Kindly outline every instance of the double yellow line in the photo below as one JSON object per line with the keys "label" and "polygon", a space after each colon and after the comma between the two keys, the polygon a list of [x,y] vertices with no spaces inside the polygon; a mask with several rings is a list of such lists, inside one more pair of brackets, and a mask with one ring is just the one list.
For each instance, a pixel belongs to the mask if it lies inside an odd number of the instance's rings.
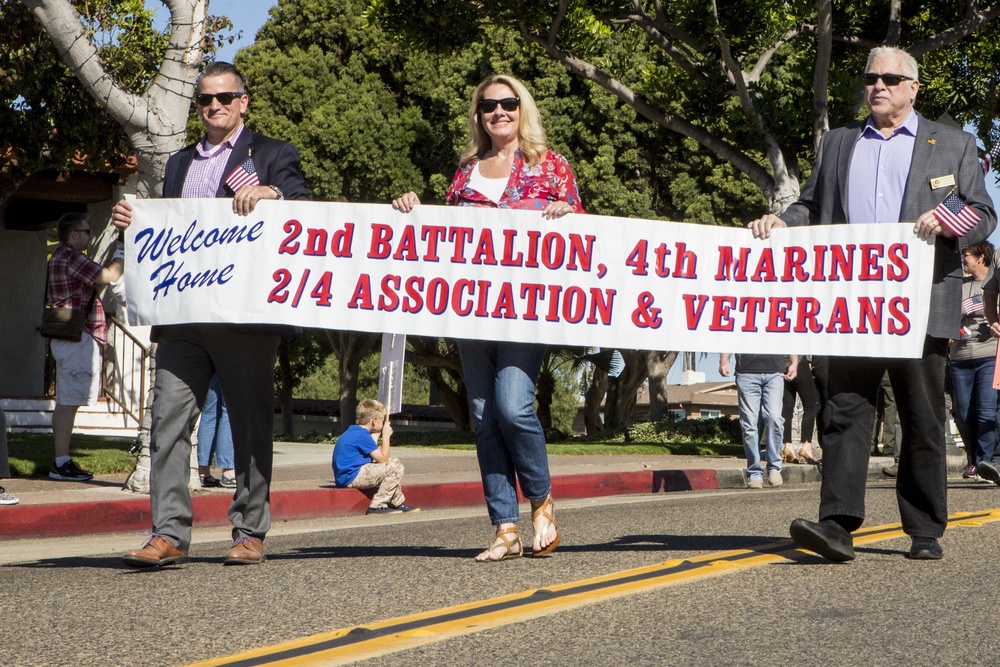
{"label": "double yellow line", "polygon": [[[596,602],[694,580],[717,576],[747,568],[808,555],[796,549],[790,540],[782,540],[772,544],[750,549],[728,551],[687,559],[674,559],[655,565],[553,586],[338,630],[232,656],[193,664],[188,667],[276,667],[340,665],[502,625],[506,625]],[[855,545],[863,545],[904,536],[900,524],[888,524],[859,531],[853,534]],[[949,528],[957,525],[978,526],[1000,520],[1000,509],[981,512],[961,512],[949,516]]]}

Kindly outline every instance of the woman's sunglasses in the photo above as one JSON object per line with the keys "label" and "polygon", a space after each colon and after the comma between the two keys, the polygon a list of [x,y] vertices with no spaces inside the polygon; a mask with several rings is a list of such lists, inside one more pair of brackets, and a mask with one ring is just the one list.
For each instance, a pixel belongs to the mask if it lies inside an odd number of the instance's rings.
{"label": "woman's sunglasses", "polygon": [[481,99],[478,103],[479,110],[484,113],[491,113],[495,111],[498,105],[505,111],[512,112],[518,109],[520,101],[518,97],[511,97],[498,100],[494,99]]}

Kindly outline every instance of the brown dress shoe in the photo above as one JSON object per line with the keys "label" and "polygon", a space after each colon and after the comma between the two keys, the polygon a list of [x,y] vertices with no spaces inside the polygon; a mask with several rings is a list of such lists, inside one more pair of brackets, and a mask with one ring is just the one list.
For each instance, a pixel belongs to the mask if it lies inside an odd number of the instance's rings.
{"label": "brown dress shoe", "polygon": [[155,534],[141,549],[127,551],[123,559],[124,564],[131,567],[157,567],[188,562],[189,558],[185,552],[178,550],[168,539]]}
{"label": "brown dress shoe", "polygon": [[234,565],[257,564],[264,562],[265,558],[262,540],[250,537],[240,537],[234,541],[224,561],[224,565]]}

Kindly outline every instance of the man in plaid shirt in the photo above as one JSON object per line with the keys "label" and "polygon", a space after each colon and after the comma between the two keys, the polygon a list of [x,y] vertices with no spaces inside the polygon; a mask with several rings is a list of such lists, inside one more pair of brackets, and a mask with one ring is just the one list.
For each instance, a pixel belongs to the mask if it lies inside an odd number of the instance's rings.
{"label": "man in plaid shirt", "polygon": [[88,311],[83,334],[78,342],[53,339],[50,344],[57,371],[56,405],[51,419],[56,460],[48,475],[57,480],[90,480],[93,474],[77,465],[69,456],[70,440],[79,406],[96,404],[100,389],[101,348],[107,343],[107,328],[103,306],[96,294],[97,290],[120,279],[123,271],[123,250],[120,245],[106,268],[86,257],[84,253],[91,239],[91,228],[86,213],[66,213],[59,219],[57,229],[59,243],[48,264],[48,303],[54,307],[68,307]]}

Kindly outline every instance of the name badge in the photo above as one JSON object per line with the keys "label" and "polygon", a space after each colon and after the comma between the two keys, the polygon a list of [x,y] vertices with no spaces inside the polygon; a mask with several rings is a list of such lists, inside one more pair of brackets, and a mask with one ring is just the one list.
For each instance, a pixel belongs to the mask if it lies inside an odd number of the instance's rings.
{"label": "name badge", "polygon": [[930,181],[931,188],[936,190],[945,187],[954,187],[956,184],[956,180],[954,174],[947,174],[949,175],[933,178]]}

